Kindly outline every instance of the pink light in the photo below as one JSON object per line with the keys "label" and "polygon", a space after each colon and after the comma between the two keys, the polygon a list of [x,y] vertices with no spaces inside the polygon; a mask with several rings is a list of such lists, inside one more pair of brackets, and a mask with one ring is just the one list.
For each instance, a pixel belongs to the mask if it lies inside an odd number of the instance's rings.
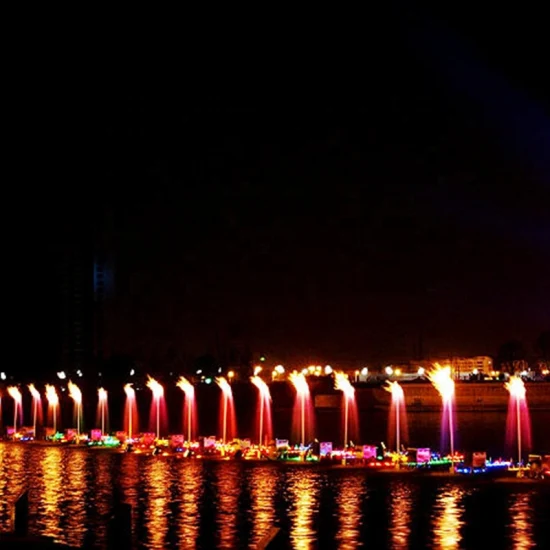
{"label": "pink light", "polygon": [[136,395],[135,391],[131,384],[127,383],[124,387],[124,391],[127,397],[126,401],[125,410],[125,430],[127,431],[128,437],[131,441],[133,438],[133,434],[138,431]]}
{"label": "pink light", "polygon": [[33,437],[36,438],[36,430],[38,417],[42,418],[41,396],[39,392],[32,383],[27,386],[33,398]]}
{"label": "pink light", "polygon": [[450,444],[450,454],[454,457],[454,403],[455,385],[452,379],[450,366],[442,366],[435,362],[434,368],[427,374],[428,378],[440,395],[442,400],[443,407],[442,424],[441,422],[442,429],[441,433],[443,442],[445,434],[448,433]]}
{"label": "pink light", "polygon": [[251,377],[251,382],[259,389],[258,418],[258,429],[259,435],[258,440],[260,445],[264,445],[264,437],[271,438],[271,397],[268,385],[258,376]]}
{"label": "pink light", "polygon": [[222,438],[222,442],[225,443],[230,439],[234,438],[236,434],[236,421],[233,400],[233,396],[231,386],[227,380],[223,377],[219,377],[215,379],[216,383],[220,388],[222,392],[221,424]]}
{"label": "pink light", "polygon": [[408,429],[406,417],[404,390],[398,382],[387,381],[387,385],[383,388],[392,395],[392,402],[390,410],[390,419],[388,427],[388,440],[391,446],[395,433],[395,441],[394,441],[396,450],[399,454],[401,447],[401,436],[403,435],[408,439]]}
{"label": "pink light", "polygon": [[108,399],[108,395],[107,391],[103,388],[98,388],[98,416],[100,417],[101,427],[101,433],[105,435],[105,428],[107,411]]}
{"label": "pink light", "polygon": [[45,388],[45,392],[46,398],[48,402],[48,417],[51,413],[51,417],[53,424],[54,435],[57,431],[57,410],[59,403],[59,399],[55,387],[51,385],[46,384]]}
{"label": "pink light", "polygon": [[188,442],[192,441],[193,427],[196,415],[194,410],[195,406],[195,389],[191,382],[181,375],[176,385],[184,392],[185,396],[184,422],[184,426],[187,426],[187,430]]}
{"label": "pink light", "polygon": [[[312,431],[313,418],[313,414],[311,410],[311,404],[309,387],[304,372],[300,373],[294,371],[289,376],[289,380],[296,389],[296,397],[293,422],[294,428],[293,430],[294,434],[299,433],[300,441],[301,446],[305,445],[306,440]],[[303,370],[307,373],[307,369]]]}
{"label": "pink light", "polygon": [[531,448],[531,429],[530,418],[526,395],[526,388],[522,379],[517,376],[513,376],[504,385],[510,395],[509,405],[507,419],[507,426],[506,439],[507,447],[511,448],[515,438],[517,442],[518,463],[522,462],[523,445],[529,449]]}
{"label": "pink light", "polygon": [[14,438],[17,431],[17,427],[18,413],[21,409],[21,417],[22,415],[22,396],[20,390],[14,386],[10,386],[7,390],[9,395],[11,396],[14,401],[14,422],[13,424]]}
{"label": "pink light", "polygon": [[77,438],[79,438],[80,434],[81,411],[82,399],[82,395],[81,391],[77,385],[69,381],[68,386],[69,396],[73,399],[74,403],[74,416],[76,416],[77,428]]}
{"label": "pink light", "polygon": [[163,386],[150,376],[148,376],[148,380],[146,384],[148,388],[152,391],[153,398],[156,405],[156,435],[157,439],[160,439],[160,431],[161,401],[164,396],[164,390]]}

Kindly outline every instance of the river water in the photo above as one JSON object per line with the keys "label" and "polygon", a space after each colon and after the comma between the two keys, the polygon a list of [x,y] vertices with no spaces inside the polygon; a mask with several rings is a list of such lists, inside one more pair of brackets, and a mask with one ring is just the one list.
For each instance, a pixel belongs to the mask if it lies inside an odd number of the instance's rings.
{"label": "river water", "polygon": [[252,548],[272,526],[279,527],[280,548],[367,548],[377,549],[422,548],[550,548],[550,486],[541,484],[491,483],[446,478],[413,478],[393,475],[370,477],[361,469],[339,469],[270,463],[186,461],[173,457],[157,457],[70,448],[40,447],[0,443],[0,530],[10,530],[11,503],[21,491],[28,488],[30,503],[30,533],[49,536],[75,546],[105,547],[108,520],[116,494],[133,506],[133,529],[136,545],[143,548]]}

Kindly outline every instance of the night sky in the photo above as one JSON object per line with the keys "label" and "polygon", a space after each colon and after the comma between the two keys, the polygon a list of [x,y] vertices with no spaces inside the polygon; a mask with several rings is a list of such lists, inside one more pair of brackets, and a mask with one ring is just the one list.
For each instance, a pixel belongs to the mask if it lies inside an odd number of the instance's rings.
{"label": "night sky", "polygon": [[[153,349],[174,350],[186,356],[212,352],[231,342],[285,362],[347,364],[412,358],[422,337],[424,354],[494,354],[502,342],[515,337],[529,345],[550,323],[550,110],[542,72],[542,41],[536,27],[513,38],[501,24],[487,28],[488,18],[472,22],[463,15],[446,23],[436,18],[399,18],[387,29],[369,29],[340,64],[336,50],[327,58],[328,46],[299,55],[286,67],[273,57],[244,59],[221,48],[206,52],[212,62],[199,61],[190,49],[172,47],[168,56],[142,47],[122,47],[101,63],[87,50],[70,84],[46,93],[25,120],[41,141],[52,135],[36,200],[24,208],[29,215],[27,252],[14,245],[14,257],[20,257],[25,307],[16,302],[14,333],[24,343],[28,337],[28,311],[35,324],[37,347],[48,346],[56,300],[54,279],[60,251],[81,244],[103,209],[113,213],[112,242],[116,272],[110,339],[112,350],[147,360]],[[63,72],[65,57],[52,72]],[[35,64],[50,74],[40,58]]]}

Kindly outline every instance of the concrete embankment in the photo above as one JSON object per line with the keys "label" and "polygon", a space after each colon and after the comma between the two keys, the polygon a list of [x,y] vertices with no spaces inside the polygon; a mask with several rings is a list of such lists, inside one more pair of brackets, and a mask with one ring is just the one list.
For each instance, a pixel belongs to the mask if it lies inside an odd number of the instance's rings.
{"label": "concrete embankment", "polygon": [[[465,382],[456,384],[455,402],[457,411],[494,411],[507,410],[509,401],[509,393],[501,382],[495,382],[473,383]],[[403,386],[407,411],[434,411],[441,409],[441,400],[439,395],[430,383],[404,383]],[[359,409],[386,409],[390,407],[391,401],[391,395],[381,386],[368,386],[356,388],[356,399]],[[546,411],[550,410],[550,383],[530,383],[526,384],[528,402],[530,410],[537,410]],[[316,409],[328,409],[341,407],[341,396],[338,392],[324,393],[315,394],[314,401]]]}

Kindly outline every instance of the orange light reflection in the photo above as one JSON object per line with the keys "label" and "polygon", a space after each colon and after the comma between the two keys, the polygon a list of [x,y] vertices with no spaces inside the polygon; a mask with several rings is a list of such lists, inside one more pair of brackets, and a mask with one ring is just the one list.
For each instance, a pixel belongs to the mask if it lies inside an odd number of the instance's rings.
{"label": "orange light reflection", "polygon": [[337,499],[338,507],[339,528],[335,538],[338,542],[338,548],[353,550],[357,548],[361,538],[360,530],[362,523],[362,503],[365,495],[364,478],[359,476],[355,477],[347,476],[340,481],[340,490]]}
{"label": "orange light reflection", "polygon": [[447,486],[441,488],[436,498],[433,521],[434,525],[434,539],[437,547],[444,549],[460,548],[461,536],[460,529],[464,523],[462,518],[463,512],[459,505],[461,500],[464,495],[464,490],[456,486]]}
{"label": "orange light reflection", "polygon": [[290,505],[290,509],[288,515],[291,522],[290,531],[290,537],[293,549],[308,549],[313,547],[316,539],[316,534],[313,525],[314,516],[318,511],[319,489],[320,489],[319,476],[313,473],[305,476],[303,472],[297,471],[288,472],[287,486]]}

